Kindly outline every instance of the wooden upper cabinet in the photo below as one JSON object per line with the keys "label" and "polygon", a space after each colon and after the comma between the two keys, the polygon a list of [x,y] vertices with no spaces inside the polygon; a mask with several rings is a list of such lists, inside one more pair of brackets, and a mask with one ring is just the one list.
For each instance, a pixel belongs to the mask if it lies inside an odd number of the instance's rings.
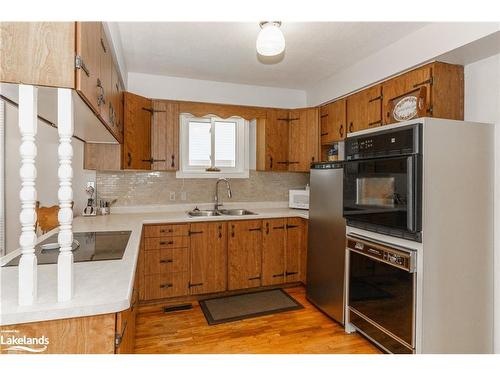
{"label": "wooden upper cabinet", "polygon": [[257,287],[261,285],[262,245],[262,221],[258,220],[249,220],[247,221],[237,221],[229,223],[228,234],[228,289],[231,290]]}
{"label": "wooden upper cabinet", "polygon": [[190,225],[190,277],[189,288],[192,295],[218,292],[227,290],[227,222],[215,222],[213,223],[196,223]]}
{"label": "wooden upper cabinet", "polygon": [[101,31],[101,22],[76,22],[76,51],[77,59],[76,80],[76,88],[95,112],[99,114],[99,103],[98,103],[100,92],[98,85],[98,81],[100,74],[100,57],[98,47]]}
{"label": "wooden upper cabinet", "polygon": [[320,124],[321,128],[320,133],[321,145],[330,144],[344,139],[346,134],[346,121],[345,116],[346,112],[345,107],[345,99],[341,99],[321,107],[320,112]]}
{"label": "wooden upper cabinet", "polygon": [[151,134],[151,169],[158,170],[174,171],[179,169],[179,105],[175,102],[160,100],[152,100],[152,107]]}
{"label": "wooden upper cabinet", "polygon": [[115,134],[115,136],[121,144],[123,141],[123,91],[116,68],[113,66],[111,71],[112,75],[111,84],[112,93],[111,98],[111,106],[112,110],[111,115],[111,123],[112,129]]}
{"label": "wooden upper cabinet", "polygon": [[289,128],[289,171],[304,172],[309,171],[311,162],[319,161],[319,112],[318,108],[306,108],[290,111]]}
{"label": "wooden upper cabinet", "polygon": [[382,89],[381,85],[376,85],[349,96],[346,100],[347,131],[350,133],[382,125]]}
{"label": "wooden upper cabinet", "polygon": [[289,125],[289,110],[271,109],[267,111],[265,119],[257,119],[257,170],[266,171],[288,171]]}
{"label": "wooden upper cabinet", "polygon": [[112,93],[112,77],[113,61],[109,45],[101,23],[98,47],[99,55],[99,75],[98,80],[99,98],[98,100],[99,112],[102,118],[109,127],[111,127],[113,110]]}
{"label": "wooden upper cabinet", "polygon": [[75,22],[5,22],[1,21],[0,26],[0,82],[19,83],[55,87],[75,88],[74,68],[75,64]]}
{"label": "wooden upper cabinet", "polygon": [[125,169],[140,169],[147,170],[151,169],[151,114],[150,112],[152,104],[150,99],[127,92],[124,92],[124,139],[122,147],[122,167]]}
{"label": "wooden upper cabinet", "polygon": [[463,70],[463,66],[447,64],[439,62],[435,62],[408,72],[382,83],[384,124],[397,122],[392,111],[394,107],[402,98],[413,96],[417,98],[417,115],[414,117],[420,117],[424,116],[463,120],[463,99],[464,93]]}
{"label": "wooden upper cabinet", "polygon": [[286,219],[271,219],[263,221],[263,233],[262,256],[262,285],[268,285],[281,284],[285,282],[285,265],[286,235]]}

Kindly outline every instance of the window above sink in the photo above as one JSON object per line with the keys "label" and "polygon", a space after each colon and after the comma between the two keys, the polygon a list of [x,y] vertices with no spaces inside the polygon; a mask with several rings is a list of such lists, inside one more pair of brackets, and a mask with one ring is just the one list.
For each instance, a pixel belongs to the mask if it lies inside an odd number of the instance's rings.
{"label": "window above sink", "polygon": [[232,117],[224,119],[213,115],[209,115],[202,117],[196,117],[192,115],[183,113],[180,117],[180,168],[175,177],[180,178],[249,178],[249,123],[241,117]]}

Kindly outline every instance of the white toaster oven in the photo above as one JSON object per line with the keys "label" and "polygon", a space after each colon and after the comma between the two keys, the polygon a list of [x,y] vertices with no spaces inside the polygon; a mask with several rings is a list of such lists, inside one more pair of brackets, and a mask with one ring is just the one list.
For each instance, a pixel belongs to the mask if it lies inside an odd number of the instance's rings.
{"label": "white toaster oven", "polygon": [[289,190],[289,207],[291,208],[302,209],[309,209],[309,189],[307,188],[305,189]]}

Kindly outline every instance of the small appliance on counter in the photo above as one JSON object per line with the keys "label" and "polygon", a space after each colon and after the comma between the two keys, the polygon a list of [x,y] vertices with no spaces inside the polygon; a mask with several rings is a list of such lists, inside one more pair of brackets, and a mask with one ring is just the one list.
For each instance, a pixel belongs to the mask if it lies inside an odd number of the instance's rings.
{"label": "small appliance on counter", "polygon": [[92,185],[89,184],[85,189],[86,192],[89,197],[87,201],[87,204],[83,211],[83,216],[96,216],[97,214],[97,208],[96,206],[94,197],[95,189]]}
{"label": "small appliance on counter", "polygon": [[301,209],[305,209],[308,210],[309,208],[309,185],[306,185],[305,189],[293,189],[289,190],[289,208]]}

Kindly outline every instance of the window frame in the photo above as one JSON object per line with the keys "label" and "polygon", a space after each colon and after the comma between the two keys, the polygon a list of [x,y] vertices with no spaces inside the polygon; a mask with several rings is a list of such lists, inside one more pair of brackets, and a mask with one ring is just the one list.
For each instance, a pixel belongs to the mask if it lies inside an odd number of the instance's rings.
{"label": "window frame", "polygon": [[[187,113],[181,113],[179,122],[180,126],[179,137],[179,153],[180,157],[179,164],[179,169],[176,173],[176,178],[249,178],[249,125],[248,121],[238,116],[234,116],[224,119],[212,114],[200,117]],[[236,163],[235,167],[217,167],[221,171],[207,171],[205,167],[196,167],[188,165],[189,157],[189,121],[210,122],[212,131],[211,134],[212,139],[211,150],[211,165],[214,166],[215,162],[215,126],[215,122],[236,122],[236,137],[235,151]]]}

